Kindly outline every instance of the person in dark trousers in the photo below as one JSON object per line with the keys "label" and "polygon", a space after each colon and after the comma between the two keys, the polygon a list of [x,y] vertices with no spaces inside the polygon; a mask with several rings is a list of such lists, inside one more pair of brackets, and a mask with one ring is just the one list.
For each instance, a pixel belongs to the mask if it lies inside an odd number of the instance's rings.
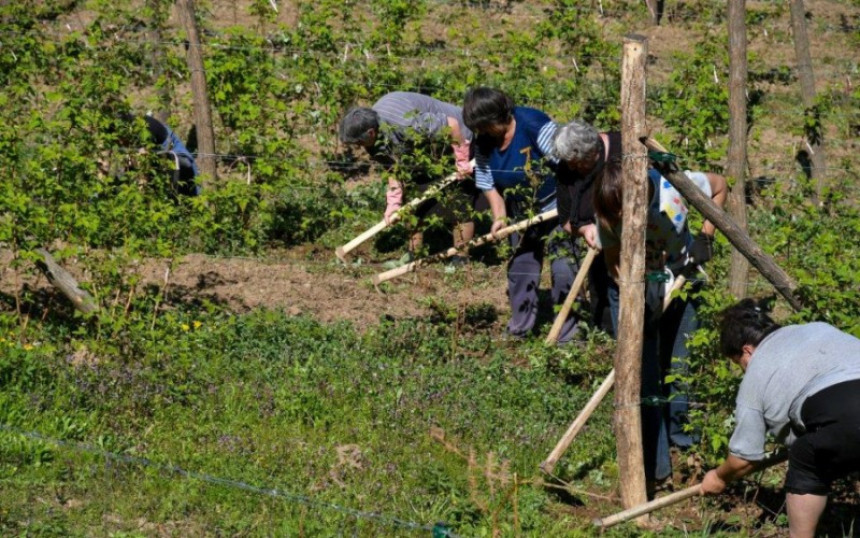
{"label": "person in dark trousers", "polygon": [[[149,141],[155,145],[155,151],[171,160],[173,172],[171,179],[172,186],[176,193],[187,196],[197,196],[200,192],[200,186],[197,182],[197,178],[200,174],[195,159],[182,141],[167,125],[151,116],[145,115],[140,117],[144,122]],[[139,118],[131,114],[125,114],[119,118],[130,125]],[[149,149],[144,146],[142,150]]]}
{"label": "person in dark trousers", "polygon": [[[492,234],[514,221],[526,218],[530,212],[543,212],[556,208],[556,164],[549,156],[556,126],[546,114],[536,109],[518,106],[504,93],[495,89],[480,87],[469,91],[465,97],[463,113],[465,123],[476,135],[476,183],[486,196],[493,214]],[[562,304],[569,291],[578,268],[571,254],[575,252],[570,236],[552,221],[534,226],[522,233],[510,236],[514,254],[508,265],[508,294],[512,313],[507,328],[508,333],[515,338],[525,337],[533,330],[538,314],[538,291],[544,254],[551,255],[552,287],[551,294],[554,304]],[[558,338],[560,345],[569,341],[576,335],[577,316],[569,316]]]}
{"label": "person in dark trousers", "polygon": [[[697,441],[696,436],[685,430],[689,405],[686,384],[681,381],[664,383],[665,376],[670,373],[683,377],[689,373],[687,339],[698,327],[697,309],[698,303],[692,292],[673,298],[664,312],[664,299],[677,276],[684,275],[692,279],[696,269],[711,259],[715,226],[706,219],[698,236],[692,236],[687,220],[687,206],[682,196],[654,167],[648,170],[649,197],[645,238],[646,270],[646,311],[642,363],[642,418],[645,473],[652,491],[662,482],[671,477],[670,443],[681,448],[688,448]],[[623,182],[620,160],[609,160],[594,185],[594,201],[598,222],[598,239],[613,281],[609,288],[610,309],[616,334],[619,311],[619,290],[617,282],[621,251]],[[686,175],[721,208],[724,204],[728,193],[725,177],[717,174],[687,171]]]}
{"label": "person in dark trousers", "polygon": [[[342,143],[364,147],[374,160],[389,167],[417,149],[431,153],[433,145],[450,140],[460,181],[452,187],[453,195],[438,197],[447,201],[443,204],[437,199],[429,200],[416,208],[415,214],[421,219],[435,214],[453,225],[454,246],[463,245],[474,237],[474,224],[469,213],[487,209],[471,177],[470,148],[472,133],[464,124],[460,107],[419,93],[403,92],[391,92],[379,99],[371,108],[355,107],[349,110],[341,121],[339,136]],[[386,221],[403,206],[405,185],[392,175],[389,179],[384,217]],[[420,193],[428,189],[438,178],[422,173],[411,176],[410,186]],[[409,247],[411,255],[422,246],[423,234],[419,231],[412,235]]]}
{"label": "person in dark trousers", "polygon": [[728,483],[762,468],[767,460],[766,443],[768,433],[789,447],[789,462],[785,482],[790,537],[795,538],[812,538],[825,508],[832,481],[860,470],[860,339],[822,322],[780,327],[751,299],[745,299],[722,313],[720,342],[722,353],[743,370],[744,374],[737,397],[735,415],[736,427],[729,443],[729,455],[723,464],[707,473],[701,485],[703,494],[715,495],[723,492]]}
{"label": "person in dark trousers", "polygon": [[[578,119],[558,127],[553,140],[553,156],[559,161],[557,190],[559,221],[566,232],[581,236],[589,247],[597,249],[597,230],[593,199],[593,188],[596,178],[602,171],[606,162],[611,159],[618,160],[621,154],[621,137],[619,132],[600,133],[589,124]],[[603,254],[596,257],[589,271],[588,278],[592,325],[610,332],[612,331],[608,296],[609,278]]]}

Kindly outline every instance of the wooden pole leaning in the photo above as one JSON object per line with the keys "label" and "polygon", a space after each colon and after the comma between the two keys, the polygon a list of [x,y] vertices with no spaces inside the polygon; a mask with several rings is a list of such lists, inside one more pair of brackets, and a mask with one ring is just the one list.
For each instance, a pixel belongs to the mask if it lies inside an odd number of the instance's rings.
{"label": "wooden pole leaning", "polygon": [[387,223],[385,219],[382,220],[344,245],[336,249],[335,254],[341,261],[346,262],[346,258],[347,254],[383,230],[393,225],[401,219],[407,212],[412,210],[421,204],[439,194],[443,189],[457,181],[458,177],[457,173],[452,173],[426,190],[420,197],[414,199],[401,208],[389,218]]}
{"label": "wooden pole leaning", "polygon": [[[548,474],[552,473],[559,460],[604,398],[612,388],[615,381],[615,371],[613,368],[607,376],[562,437],[544,462],[540,463],[540,469]],[[663,307],[664,312],[672,302],[674,293],[684,285],[686,278],[681,275],[674,280],[672,288],[664,299]]]}
{"label": "wooden pole leaning", "polygon": [[556,343],[562,328],[568,316],[574,302],[578,296],[594,259],[599,251],[593,248],[589,248],[588,252],[579,269],[575,279],[567,296],[553,324],[545,341],[548,346]]}
{"label": "wooden pole leaning", "polygon": [[372,279],[373,284],[376,285],[416,270],[419,267],[433,262],[440,261],[455,255],[462,251],[506,238],[514,233],[522,231],[537,224],[548,221],[557,217],[557,209],[552,209],[528,219],[525,219],[498,231],[495,235],[491,234],[484,235],[458,247],[453,247],[441,252],[412,262],[376,275]]}

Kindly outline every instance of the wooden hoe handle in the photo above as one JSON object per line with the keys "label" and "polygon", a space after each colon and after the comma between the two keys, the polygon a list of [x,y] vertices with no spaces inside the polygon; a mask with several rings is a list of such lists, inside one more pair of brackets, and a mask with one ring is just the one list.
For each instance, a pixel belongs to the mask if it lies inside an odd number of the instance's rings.
{"label": "wooden hoe handle", "polygon": [[593,523],[597,527],[605,528],[642,516],[659,509],[676,504],[690,498],[697,496],[701,494],[701,485],[697,484],[646,503],[617,513],[613,515],[603,518],[594,518]]}
{"label": "wooden hoe handle", "polygon": [[435,261],[440,261],[455,255],[462,251],[488,243],[494,242],[505,238],[516,232],[524,230],[532,226],[557,217],[557,210],[553,209],[531,218],[523,220],[500,230],[495,234],[486,234],[458,247],[452,247],[447,250],[412,262],[376,275],[372,279],[373,284],[377,285],[381,283],[414,271],[419,267]]}
{"label": "wooden hoe handle", "polygon": [[346,244],[337,248],[335,252],[337,257],[342,261],[346,262],[346,258],[347,254],[369,239],[388,227],[393,225],[397,222],[409,211],[428,200],[434,197],[446,187],[457,181],[458,177],[457,173],[452,173],[424,192],[422,196],[414,199],[400,209],[389,218],[387,223],[384,219],[356,237]]}
{"label": "wooden hoe handle", "polygon": [[590,248],[578,272],[570,290],[553,324],[545,341],[547,345],[555,344],[575,300],[579,294],[592,263],[598,252],[596,249]]}

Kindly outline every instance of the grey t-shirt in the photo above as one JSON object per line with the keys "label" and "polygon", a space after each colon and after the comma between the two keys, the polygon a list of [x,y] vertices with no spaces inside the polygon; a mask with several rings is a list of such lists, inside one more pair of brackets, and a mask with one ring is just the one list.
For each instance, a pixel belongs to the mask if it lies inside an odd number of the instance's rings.
{"label": "grey t-shirt", "polygon": [[729,444],[731,454],[749,461],[760,461],[766,457],[765,446],[767,432],[771,433],[780,441],[791,442],[789,435],[791,425],[802,431],[804,426],[800,417],[802,407],[807,398],[824,389],[843,382],[860,379],[860,339],[843,332],[826,323],[817,322],[783,327],[769,335],[756,347],[743,378],[736,402],[736,427]]}
{"label": "grey t-shirt", "polygon": [[421,135],[429,137],[439,136],[448,125],[447,118],[451,117],[457,120],[464,140],[471,140],[473,134],[464,124],[461,107],[435,99],[426,95],[410,92],[391,92],[379,99],[372,107],[379,115],[381,121],[389,126],[387,134],[391,143],[395,145],[402,144],[406,136],[405,130],[412,130]]}

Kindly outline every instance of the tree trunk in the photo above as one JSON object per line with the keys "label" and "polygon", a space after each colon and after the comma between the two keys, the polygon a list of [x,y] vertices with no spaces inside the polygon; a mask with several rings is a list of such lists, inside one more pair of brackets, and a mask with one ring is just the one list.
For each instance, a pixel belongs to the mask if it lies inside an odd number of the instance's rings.
{"label": "tree trunk", "polygon": [[[805,14],[804,0],[790,0],[791,19],[797,63],[798,74],[801,85],[801,93],[804,110],[804,115],[807,120],[805,129],[808,147],[809,160],[801,159],[802,163],[807,170],[809,176],[815,183],[815,204],[819,205],[824,182],[824,177],[826,173],[826,158],[824,149],[823,130],[821,123],[820,112],[816,104],[816,94]],[[800,157],[805,152],[801,150]],[[813,121],[809,122],[811,116]]]}
{"label": "tree trunk", "polygon": [[[157,78],[164,76],[165,71],[163,67],[166,61],[163,43],[166,42],[162,31],[164,22],[162,12],[169,10],[169,6],[163,6],[156,0],[146,0],[147,7],[152,13],[152,18],[146,32],[150,54],[150,59]],[[170,114],[172,98],[171,88],[163,83],[158,90],[159,109],[153,112],[153,116],[162,123],[167,124]]]}
{"label": "tree trunk", "polygon": [[662,15],[664,4],[664,0],[645,0],[648,9],[651,15],[652,21],[654,25],[659,25]]}
{"label": "tree trunk", "polygon": [[203,181],[204,186],[209,181],[217,181],[217,176],[214,134],[211,116],[211,106],[208,98],[204,68],[195,16],[194,4],[193,0],[178,0],[177,5],[186,31],[188,42],[187,58],[191,79],[194,108],[194,116],[198,145],[198,153],[197,162],[204,176]]}
{"label": "tree trunk", "polygon": [[[729,83],[729,105],[730,111],[729,142],[727,175],[735,181],[730,194],[729,203],[729,211],[735,223],[743,230],[747,229],[746,193],[747,145],[747,72],[747,41],[745,19],[745,0],[728,0],[730,66]],[[734,297],[740,299],[747,296],[749,263],[739,251],[732,250],[729,279],[729,290]]]}
{"label": "tree trunk", "polygon": [[615,429],[621,494],[624,507],[629,508],[647,501],[643,453],[640,404],[645,284],[645,237],[648,187],[647,170],[648,164],[646,148],[638,141],[645,133],[645,70],[647,55],[647,41],[643,36],[631,35],[624,38],[622,70],[621,105],[622,129],[622,154],[627,157],[623,162],[623,207],[622,251],[619,274],[620,290],[620,309],[618,325],[618,343],[615,359],[616,384],[615,399]]}

